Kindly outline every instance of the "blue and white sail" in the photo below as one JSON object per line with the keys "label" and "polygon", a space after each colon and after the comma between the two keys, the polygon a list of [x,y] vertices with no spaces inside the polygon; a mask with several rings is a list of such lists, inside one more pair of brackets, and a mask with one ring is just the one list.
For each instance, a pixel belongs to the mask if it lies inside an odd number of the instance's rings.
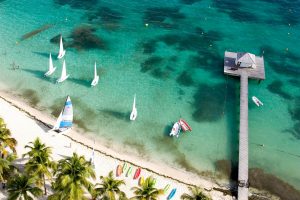
{"label": "blue and white sail", "polygon": [[55,125],[53,129],[54,130],[61,132],[65,131],[71,128],[73,124],[73,108],[71,100],[69,96],[67,96],[64,107],[59,116]]}

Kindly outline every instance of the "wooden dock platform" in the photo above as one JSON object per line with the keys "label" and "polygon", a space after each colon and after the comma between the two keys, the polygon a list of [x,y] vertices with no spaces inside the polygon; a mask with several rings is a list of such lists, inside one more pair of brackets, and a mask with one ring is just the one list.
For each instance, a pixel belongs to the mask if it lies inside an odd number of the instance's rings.
{"label": "wooden dock platform", "polygon": [[265,78],[264,57],[255,56],[256,63],[256,67],[255,69],[251,68],[236,68],[235,63],[235,61],[237,54],[238,53],[225,51],[224,60],[224,73],[229,75],[236,76],[241,76],[241,72],[243,71],[247,71],[248,77],[251,78],[255,79],[264,80]]}
{"label": "wooden dock platform", "polygon": [[238,200],[248,200],[249,185],[248,176],[248,160],[249,162],[248,153],[248,95],[248,78],[251,78],[261,80],[265,79],[264,59],[261,57],[255,56],[255,60],[256,68],[250,68],[240,67],[236,66],[235,61],[237,57],[237,53],[231,52],[226,51],[224,58],[224,73],[228,75],[236,76],[240,76],[240,120],[239,131],[240,129],[239,138],[239,153],[238,186]]}

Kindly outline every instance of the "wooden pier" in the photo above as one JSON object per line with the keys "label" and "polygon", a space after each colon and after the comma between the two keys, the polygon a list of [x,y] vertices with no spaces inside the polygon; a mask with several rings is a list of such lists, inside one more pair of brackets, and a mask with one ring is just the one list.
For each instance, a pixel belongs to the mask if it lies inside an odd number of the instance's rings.
{"label": "wooden pier", "polygon": [[237,53],[231,52],[226,51],[224,58],[224,73],[228,75],[240,76],[240,122],[239,131],[240,129],[239,136],[239,151],[238,186],[238,200],[248,200],[248,192],[249,188],[248,175],[248,159],[249,161],[248,154],[248,78],[252,78],[260,80],[264,80],[265,78],[264,61],[263,57],[255,57],[255,68],[247,67],[240,67],[236,65]]}

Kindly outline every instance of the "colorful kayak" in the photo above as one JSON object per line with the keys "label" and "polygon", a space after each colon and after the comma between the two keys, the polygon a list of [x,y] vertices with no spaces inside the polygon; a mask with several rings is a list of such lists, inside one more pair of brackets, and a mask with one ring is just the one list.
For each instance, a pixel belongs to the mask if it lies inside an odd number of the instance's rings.
{"label": "colorful kayak", "polygon": [[143,186],[144,181],[144,177],[140,177],[139,182],[140,187],[142,184]]}
{"label": "colorful kayak", "polygon": [[122,165],[118,165],[117,167],[116,174],[117,177],[121,175],[123,171],[123,169]]}
{"label": "colorful kayak", "polygon": [[127,169],[128,167],[128,164],[125,162],[123,165],[123,172],[124,174]]}
{"label": "colorful kayak", "polygon": [[138,179],[138,177],[139,177],[141,172],[141,168],[138,168],[135,173],[133,179]]}
{"label": "colorful kayak", "polygon": [[183,131],[192,131],[192,129],[186,121],[182,119],[180,119],[179,122]]}
{"label": "colorful kayak", "polygon": [[168,191],[170,187],[170,184],[167,184],[164,188],[164,193],[166,194]]}
{"label": "colorful kayak", "polygon": [[168,194],[167,200],[169,200],[173,198],[176,192],[176,188],[175,188],[173,189],[172,189],[169,195]]}
{"label": "colorful kayak", "polygon": [[132,166],[130,166],[126,174],[126,177],[130,176],[132,172]]}

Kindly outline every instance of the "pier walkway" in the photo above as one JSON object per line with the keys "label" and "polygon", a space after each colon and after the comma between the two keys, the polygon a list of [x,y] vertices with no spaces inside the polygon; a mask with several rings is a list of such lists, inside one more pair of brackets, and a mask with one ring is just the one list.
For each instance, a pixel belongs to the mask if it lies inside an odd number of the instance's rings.
{"label": "pier walkway", "polygon": [[240,120],[239,131],[240,129],[239,136],[239,155],[238,178],[238,200],[248,200],[249,181],[248,180],[248,160],[249,162],[248,153],[248,78],[252,78],[260,80],[265,80],[264,58],[256,56],[254,63],[255,68],[247,67],[242,67],[236,66],[235,62],[237,58],[237,53],[231,52],[226,51],[224,58],[224,74],[235,76],[240,76]]}

